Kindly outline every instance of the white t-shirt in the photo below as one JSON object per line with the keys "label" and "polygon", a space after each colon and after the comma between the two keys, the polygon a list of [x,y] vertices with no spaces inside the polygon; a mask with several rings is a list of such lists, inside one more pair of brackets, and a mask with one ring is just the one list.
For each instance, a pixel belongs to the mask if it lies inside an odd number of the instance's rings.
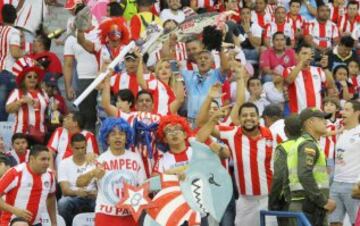
{"label": "white t-shirt", "polygon": [[287,140],[287,136],[286,136],[284,128],[285,128],[285,121],[284,119],[280,119],[275,122],[269,127],[270,130],[273,135],[273,140],[277,142],[278,143],[280,143],[286,140]]}
{"label": "white t-shirt", "polygon": [[276,88],[273,82],[267,82],[263,85],[263,89],[266,95],[267,100],[268,100],[273,104],[283,104],[285,100],[284,97],[283,92],[282,92],[277,89]]}
{"label": "white t-shirt", "polygon": [[98,159],[98,163],[104,167],[105,171],[105,175],[101,179],[97,181],[98,193],[96,201],[96,205],[95,212],[115,216],[124,216],[129,215],[128,211],[124,209],[118,209],[114,206],[122,199],[123,195],[124,181],[132,185],[138,185],[144,182],[146,176],[143,163],[141,157],[138,153],[126,150],[124,154],[117,156],[113,155],[109,148],[108,150],[101,154]]}
{"label": "white t-shirt", "polygon": [[[93,79],[97,76],[98,68],[98,63],[95,55],[86,51],[81,45],[77,43],[77,39],[73,36],[69,36],[65,41],[64,52],[64,57],[73,57],[76,61],[76,70],[78,74],[79,79]],[[85,38],[90,41],[94,43],[94,45],[99,45],[98,35],[98,31],[95,27],[94,29],[87,33],[85,33]]]}
{"label": "white t-shirt", "polygon": [[[88,170],[91,166],[85,163],[82,165],[77,165],[73,160],[73,156],[71,156],[61,161],[58,170],[58,182],[69,182],[71,191],[72,190],[76,190],[80,189],[76,186],[76,181],[78,177]],[[86,190],[91,191],[97,190],[96,189],[95,180],[86,187]]]}
{"label": "white t-shirt", "polygon": [[156,172],[163,173],[167,171],[168,170],[170,170],[187,166],[191,158],[192,154],[192,149],[191,147],[187,147],[187,149],[180,153],[176,154],[169,151],[164,154],[159,160],[157,164],[155,165],[154,170]]}
{"label": "white t-shirt", "polygon": [[349,130],[344,130],[338,137],[335,150],[336,152],[335,162],[334,181],[341,182],[349,183],[353,183],[357,182],[357,179],[360,173],[360,163],[359,165],[360,157],[360,125],[356,126],[356,127]]}
{"label": "white t-shirt", "polygon": [[171,19],[176,21],[176,22],[180,24],[181,23],[185,20],[185,15],[183,11],[181,10],[177,10],[177,14],[175,14],[169,9],[165,9],[161,11],[160,15],[160,19],[164,22],[167,20]]}

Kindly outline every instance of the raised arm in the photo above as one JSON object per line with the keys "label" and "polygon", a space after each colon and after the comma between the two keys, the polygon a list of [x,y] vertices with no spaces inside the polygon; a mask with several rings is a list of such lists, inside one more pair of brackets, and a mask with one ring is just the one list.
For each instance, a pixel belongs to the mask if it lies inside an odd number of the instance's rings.
{"label": "raised arm", "polygon": [[176,114],[178,110],[179,110],[185,99],[185,90],[183,82],[183,79],[181,75],[179,75],[176,79],[176,80],[175,84],[173,88],[175,95],[176,99],[170,104],[170,111],[172,114]]}
{"label": "raised arm", "polygon": [[232,121],[234,125],[240,125],[240,123],[238,115],[239,115],[239,110],[241,106],[245,101],[245,83],[244,79],[245,75],[245,67],[239,64],[238,67],[235,68],[234,72],[237,80],[236,95],[236,100],[234,105],[230,113],[231,121]]}
{"label": "raised arm", "polygon": [[220,83],[216,83],[211,87],[207,96],[200,109],[195,122],[198,127],[200,127],[204,125],[209,119],[209,111],[211,104],[212,100],[217,99],[215,98],[220,98],[221,96],[222,85]]}
{"label": "raised arm", "polygon": [[101,92],[101,103],[104,110],[108,116],[115,117],[117,116],[118,109],[114,106],[111,104],[111,100],[110,81],[109,74],[104,80],[103,85]]}
{"label": "raised arm", "polygon": [[148,88],[148,86],[144,78],[143,71],[143,62],[142,55],[138,49],[137,51],[136,49],[135,54],[138,57],[139,61],[139,62],[137,70],[137,80],[139,85],[142,89],[147,90]]}
{"label": "raised arm", "polygon": [[77,41],[79,44],[80,45],[88,52],[93,54],[95,51],[95,47],[94,43],[86,39],[85,34],[83,31],[79,31],[78,29],[77,34]]}

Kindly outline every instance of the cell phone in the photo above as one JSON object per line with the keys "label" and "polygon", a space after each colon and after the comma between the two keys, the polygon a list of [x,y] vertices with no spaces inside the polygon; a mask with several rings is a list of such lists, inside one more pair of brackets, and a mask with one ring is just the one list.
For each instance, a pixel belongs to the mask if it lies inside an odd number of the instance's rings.
{"label": "cell phone", "polygon": [[170,60],[171,71],[174,73],[179,73],[179,68],[178,64],[176,60],[172,60],[171,62]]}

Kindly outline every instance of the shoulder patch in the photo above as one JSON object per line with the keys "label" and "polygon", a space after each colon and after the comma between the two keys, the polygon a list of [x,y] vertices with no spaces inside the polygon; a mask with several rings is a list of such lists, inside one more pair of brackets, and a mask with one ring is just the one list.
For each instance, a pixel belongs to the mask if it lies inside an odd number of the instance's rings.
{"label": "shoulder patch", "polygon": [[305,148],[304,150],[307,155],[314,156],[316,155],[316,153],[315,149],[311,148]]}

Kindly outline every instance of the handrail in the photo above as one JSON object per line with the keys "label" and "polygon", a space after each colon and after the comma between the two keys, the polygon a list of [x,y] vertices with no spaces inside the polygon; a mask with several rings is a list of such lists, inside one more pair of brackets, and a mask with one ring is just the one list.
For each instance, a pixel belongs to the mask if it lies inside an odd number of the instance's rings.
{"label": "handrail", "polygon": [[265,216],[272,216],[290,218],[290,217],[294,218],[294,216],[297,220],[297,225],[300,226],[311,226],[310,222],[308,220],[304,214],[305,213],[299,212],[280,211],[271,211],[261,210],[260,213],[260,226],[266,226]]}

